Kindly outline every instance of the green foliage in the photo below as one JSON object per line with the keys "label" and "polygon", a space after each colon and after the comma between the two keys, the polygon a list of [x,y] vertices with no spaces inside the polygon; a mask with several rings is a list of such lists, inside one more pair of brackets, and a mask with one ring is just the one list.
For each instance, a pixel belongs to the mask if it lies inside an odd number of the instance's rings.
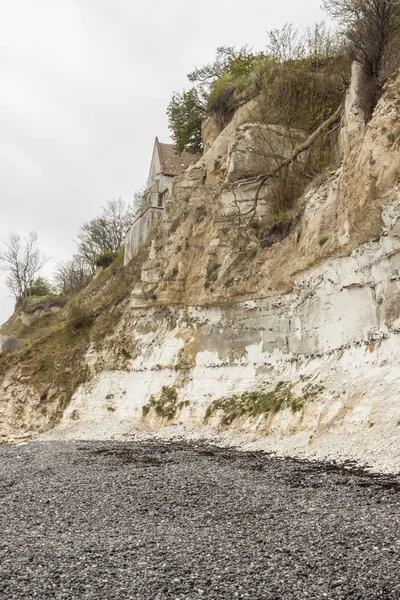
{"label": "green foliage", "polygon": [[143,405],[142,412],[143,416],[146,417],[152,408],[155,411],[156,415],[171,421],[175,416],[178,410],[180,410],[184,407],[189,405],[189,401],[183,401],[178,404],[178,395],[176,389],[168,386],[163,386],[160,397],[156,400],[152,395],[147,405]]}
{"label": "green foliage", "polygon": [[224,397],[213,402],[206,412],[205,420],[208,420],[212,414],[219,410],[223,411],[224,415],[222,421],[222,425],[229,425],[237,418],[241,416],[246,415],[253,417],[271,412],[277,413],[284,405],[288,405],[292,399],[291,385],[281,381],[272,392],[261,392],[257,391],[249,392],[244,392],[241,396],[235,395],[228,397]]}
{"label": "green foliage", "polygon": [[304,131],[311,132],[334,112],[340,104],[350,76],[350,61],[339,42],[323,24],[318,24],[312,29],[308,29],[302,36],[288,24],[280,30],[269,31],[268,56],[257,64],[256,74],[252,79],[255,93],[260,94],[261,117],[264,122],[281,124],[287,127],[296,127]]}
{"label": "green foliage", "polygon": [[214,114],[217,118],[221,128],[228,122],[234,112],[240,104],[240,92],[245,92],[248,87],[248,78],[256,66],[265,56],[261,53],[255,54],[244,48],[239,51],[235,56],[231,56],[225,63],[225,72],[217,79],[211,83],[208,96],[207,111],[208,114]]}
{"label": "green foliage", "polygon": [[202,151],[202,143],[201,130],[203,119],[205,115],[205,106],[196,87],[181,93],[174,93],[167,110],[169,125],[177,151],[180,153],[186,150],[193,153],[198,153]]}
{"label": "green foliage", "polygon": [[255,52],[244,47],[237,50],[233,47],[219,47],[214,61],[189,73],[188,78],[195,86],[187,92],[174,94],[168,109],[169,123],[178,152],[186,149],[197,152],[202,150],[201,133],[202,121],[207,114],[216,116],[221,128],[225,126],[239,106],[250,99],[260,96],[261,120],[270,123],[277,123],[289,127],[298,127],[306,131],[311,131],[336,110],[341,101],[349,78],[350,62],[339,43],[339,39],[331,34],[324,24],[319,24],[301,35],[289,25],[269,32],[269,41],[266,52]]}
{"label": "green foliage", "polygon": [[235,394],[229,397],[224,397],[213,402],[208,408],[205,415],[205,422],[217,411],[220,410],[224,413],[221,424],[226,426],[231,424],[234,420],[242,416],[246,415],[250,417],[255,417],[272,413],[276,413],[283,408],[290,407],[293,412],[297,412],[303,408],[306,402],[315,400],[324,388],[320,385],[309,385],[304,387],[302,396],[298,397],[293,394],[292,389],[293,385],[283,382],[279,382],[274,390],[269,392],[262,392],[258,391],[246,392],[239,396]]}
{"label": "green foliage", "polygon": [[188,80],[195,84],[190,90],[179,93],[174,93],[167,110],[169,121],[169,127],[178,152],[185,150],[195,153],[201,152],[203,148],[201,133],[202,124],[206,114],[217,114],[222,126],[237,107],[233,100],[233,91],[240,86],[239,82],[250,73],[261,54],[254,54],[245,47],[237,50],[233,47],[224,46],[217,49],[216,57],[214,61],[189,73]]}
{"label": "green foliage", "polygon": [[96,260],[96,267],[100,267],[105,268],[112,264],[113,261],[117,258],[118,254],[118,252],[114,251],[106,251],[101,254],[101,256],[100,254]]}
{"label": "green foliage", "polygon": [[234,97],[235,87],[234,80],[231,73],[227,72],[216,81],[213,83],[208,100],[207,109],[207,113],[216,115],[221,126],[226,122],[233,113],[235,111],[236,105]]}
{"label": "green foliage", "polygon": [[31,296],[46,296],[52,293],[52,291],[50,283],[43,277],[38,277],[33,283],[31,289]]}
{"label": "green foliage", "polygon": [[251,71],[254,58],[255,55],[244,46],[238,50],[234,47],[222,46],[217,48],[216,55],[214,61],[200,68],[197,68],[192,72],[188,74],[189,81],[196,84],[197,89],[201,90],[202,94],[206,96],[212,83],[214,82],[226,73],[230,71],[235,78],[248,74]]}

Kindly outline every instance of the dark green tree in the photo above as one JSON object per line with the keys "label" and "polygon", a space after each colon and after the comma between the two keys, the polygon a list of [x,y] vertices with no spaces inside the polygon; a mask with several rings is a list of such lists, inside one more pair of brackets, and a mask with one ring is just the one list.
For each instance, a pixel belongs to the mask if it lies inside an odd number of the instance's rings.
{"label": "dark green tree", "polygon": [[195,88],[180,93],[174,93],[167,110],[169,122],[169,127],[172,133],[172,137],[178,152],[180,153],[184,150],[194,153],[198,153],[202,151],[202,144],[201,129],[206,110],[205,105],[198,90]]}
{"label": "dark green tree", "polygon": [[45,278],[40,276],[33,282],[31,290],[31,295],[34,296],[44,296],[48,295],[52,293],[51,285],[50,284]]}

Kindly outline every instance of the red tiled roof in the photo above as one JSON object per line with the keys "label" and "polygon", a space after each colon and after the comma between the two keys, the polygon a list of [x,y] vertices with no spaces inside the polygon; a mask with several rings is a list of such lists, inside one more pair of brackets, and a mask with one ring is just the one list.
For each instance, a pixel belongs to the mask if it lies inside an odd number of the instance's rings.
{"label": "red tiled roof", "polygon": [[156,138],[156,143],[158,150],[161,166],[161,170],[164,175],[175,176],[179,175],[187,168],[198,160],[199,156],[185,151],[179,155],[176,152],[172,144],[165,144],[159,142],[158,138]]}

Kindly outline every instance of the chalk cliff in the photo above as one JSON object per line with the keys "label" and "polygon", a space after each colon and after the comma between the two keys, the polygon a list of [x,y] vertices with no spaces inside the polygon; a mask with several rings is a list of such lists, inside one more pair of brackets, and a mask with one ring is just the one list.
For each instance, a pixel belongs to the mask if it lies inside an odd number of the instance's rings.
{"label": "chalk cliff", "polygon": [[[118,304],[118,318],[100,339],[89,336],[74,358],[86,374],[69,389],[44,381],[52,372],[35,380],[34,353],[3,365],[0,383],[0,427],[4,436],[41,433],[56,437],[98,437],[147,435],[201,437],[296,455],[357,459],[384,470],[400,470],[400,353],[400,78],[391,80],[367,125],[358,106],[359,72],[354,68],[337,148],[338,166],[314,181],[302,197],[296,213],[270,224],[261,245],[250,235],[240,239],[234,235],[235,211],[251,204],[256,184],[247,181],[237,194],[228,183],[260,174],[268,159],[262,140],[279,139],[279,156],[286,157],[305,134],[293,131],[289,141],[278,127],[257,125],[252,118],[254,107],[251,103],[238,111],[229,125],[217,136],[212,124],[204,129],[210,135],[203,158],[175,179],[162,222],[153,234],[147,254],[132,259],[128,294]],[[268,185],[257,208],[259,219],[269,218]]]}

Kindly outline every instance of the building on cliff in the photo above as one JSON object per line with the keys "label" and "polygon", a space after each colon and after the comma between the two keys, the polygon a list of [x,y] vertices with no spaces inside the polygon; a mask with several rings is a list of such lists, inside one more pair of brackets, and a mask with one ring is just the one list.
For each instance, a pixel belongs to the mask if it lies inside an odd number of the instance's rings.
{"label": "building on cliff", "polygon": [[176,153],[173,145],[161,143],[156,136],[152,157],[146,189],[144,192],[142,205],[135,215],[134,221],[126,237],[125,244],[125,256],[124,263],[127,264],[135,255],[139,247],[146,239],[162,217],[166,202],[171,191],[173,179],[197,160],[198,156],[185,152],[181,154]]}

